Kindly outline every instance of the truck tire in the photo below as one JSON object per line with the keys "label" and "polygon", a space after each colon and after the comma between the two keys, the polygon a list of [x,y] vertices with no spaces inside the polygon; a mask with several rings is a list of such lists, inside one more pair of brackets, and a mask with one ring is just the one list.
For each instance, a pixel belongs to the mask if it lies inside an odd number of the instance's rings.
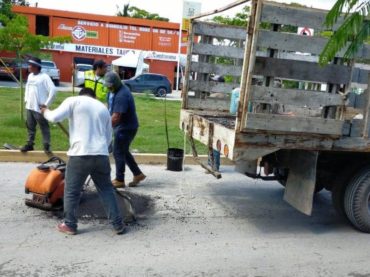
{"label": "truck tire", "polygon": [[356,175],[351,181],[348,185],[345,191],[344,200],[344,208],[347,216],[350,221],[355,228],[363,232],[370,233],[370,168],[368,165]]}

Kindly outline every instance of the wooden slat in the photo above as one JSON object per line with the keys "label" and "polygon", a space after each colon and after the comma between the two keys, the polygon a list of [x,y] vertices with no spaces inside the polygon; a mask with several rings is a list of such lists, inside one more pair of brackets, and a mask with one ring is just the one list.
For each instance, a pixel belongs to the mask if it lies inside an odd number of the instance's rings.
{"label": "wooden slat", "polygon": [[340,136],[342,132],[343,121],[337,120],[318,118],[302,117],[286,116],[271,114],[258,114],[248,113],[247,117],[246,126],[245,125],[246,130],[257,130],[272,133],[276,132],[293,133],[325,134],[327,135]]}
{"label": "wooden slat", "polygon": [[304,106],[313,107],[338,106],[344,104],[341,96],[337,94],[331,94],[323,92],[288,89],[260,86],[252,86],[251,90],[250,101],[255,102],[275,104],[276,103],[303,107]]}
{"label": "wooden slat", "polygon": [[241,66],[224,65],[218,64],[214,64],[206,63],[198,62],[200,63],[193,62],[191,65],[191,71],[196,72],[203,73],[207,73],[219,75],[241,76],[242,68]]}
{"label": "wooden slat", "polygon": [[202,91],[214,93],[226,93],[231,92],[234,88],[239,87],[239,84],[233,83],[223,83],[210,81],[208,82],[204,82],[195,80],[191,80],[193,81],[190,81],[189,91]]}
{"label": "wooden slat", "polygon": [[367,84],[368,82],[369,70],[360,69],[355,67],[356,68],[353,68],[352,78],[352,82],[354,83],[363,84]]}
{"label": "wooden slat", "polygon": [[252,132],[247,133],[243,132],[236,135],[235,147],[247,149],[245,148],[250,147],[271,147],[289,149],[321,150],[330,150],[332,147],[334,139],[328,136],[313,136],[309,134],[305,135],[286,134],[278,135],[280,134],[269,135]]}
{"label": "wooden slat", "polygon": [[194,22],[193,28],[195,35],[208,36],[210,36],[220,38],[224,38],[234,40],[246,40],[247,34],[246,28],[242,27],[233,27],[231,26],[218,24],[202,22],[196,21],[198,22]]}
{"label": "wooden slat", "polygon": [[229,111],[230,103],[231,102],[227,99],[223,99],[211,98],[203,99],[191,97],[189,97],[188,100],[188,108],[191,109],[202,110],[223,111]]}
{"label": "wooden slat", "polygon": [[[273,24],[290,25],[300,27],[307,27],[315,29],[315,31],[320,30],[326,29],[323,25],[327,12],[327,11],[309,8],[299,7],[294,7],[279,3],[265,2],[263,6],[261,17],[261,22],[268,22]],[[339,25],[343,22],[343,18],[339,18],[337,23],[334,27],[334,29],[337,29]]]}
{"label": "wooden slat", "polygon": [[244,51],[242,48],[223,46],[214,45],[208,44],[195,44],[193,47],[193,54],[198,55],[204,55],[222,57],[232,58],[239,59],[243,59]]}
{"label": "wooden slat", "polygon": [[253,73],[256,75],[260,75],[281,78],[305,81],[319,82],[337,84],[347,84],[350,80],[350,73],[351,71],[349,67],[338,65],[329,65],[322,67],[315,63],[300,61],[287,60],[262,57],[257,57]]}
{"label": "wooden slat", "polygon": [[[258,46],[265,48],[275,49],[280,50],[287,51],[291,51],[305,53],[310,53],[316,55],[320,55],[328,40],[327,38],[312,36],[304,36],[292,33],[274,32],[266,30],[260,30],[258,38]],[[368,58],[370,55],[370,45],[366,44],[361,47],[356,56],[356,57],[361,58]],[[344,49],[337,53],[335,57],[343,57],[345,53],[346,49]]]}
{"label": "wooden slat", "polygon": [[323,49],[328,40],[322,37],[304,36],[296,34],[290,33],[275,32],[266,30],[260,30],[258,40],[258,46],[266,48],[288,51],[308,53],[319,55]]}

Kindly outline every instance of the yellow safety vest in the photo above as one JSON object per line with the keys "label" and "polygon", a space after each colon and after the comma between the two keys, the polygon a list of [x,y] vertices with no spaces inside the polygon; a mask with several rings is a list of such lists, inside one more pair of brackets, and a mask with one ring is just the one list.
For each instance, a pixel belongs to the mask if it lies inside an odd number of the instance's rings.
{"label": "yellow safety vest", "polygon": [[104,82],[104,77],[99,77],[101,78],[97,79],[94,77],[96,76],[93,70],[89,70],[91,71],[86,71],[84,75],[85,79],[84,86],[87,88],[91,88],[95,93],[98,100],[105,103],[107,102],[107,97],[108,89],[105,87]]}

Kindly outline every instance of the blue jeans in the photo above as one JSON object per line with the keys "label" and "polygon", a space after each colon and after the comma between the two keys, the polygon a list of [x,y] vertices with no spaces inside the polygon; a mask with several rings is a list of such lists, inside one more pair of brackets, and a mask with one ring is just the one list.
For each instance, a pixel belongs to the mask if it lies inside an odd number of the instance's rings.
{"label": "blue jeans", "polygon": [[115,230],[121,229],[123,225],[121,213],[118,206],[114,188],[111,182],[110,172],[111,172],[109,157],[107,156],[71,156],[67,164],[65,180],[66,184],[64,192],[64,221],[67,226],[75,230],[77,229],[77,213],[80,201],[81,191],[88,176],[90,175],[96,187],[97,191],[106,211],[109,221]]}
{"label": "blue jeans", "polygon": [[116,180],[120,181],[124,181],[125,175],[125,165],[127,164],[134,176],[140,175],[142,173],[137,164],[133,156],[129,151],[130,145],[134,139],[137,133],[137,129],[133,130],[125,130],[115,131],[114,138],[113,154],[114,156],[116,168]]}

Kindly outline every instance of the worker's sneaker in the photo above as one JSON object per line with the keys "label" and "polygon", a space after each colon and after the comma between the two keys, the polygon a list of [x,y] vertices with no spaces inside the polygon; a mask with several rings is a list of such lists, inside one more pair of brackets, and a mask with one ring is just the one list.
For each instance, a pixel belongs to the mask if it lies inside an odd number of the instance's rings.
{"label": "worker's sneaker", "polygon": [[49,155],[52,154],[52,153],[51,149],[50,144],[44,144],[44,150],[45,154]]}
{"label": "worker's sneaker", "polygon": [[129,183],[129,187],[135,187],[142,181],[146,179],[146,176],[142,173],[138,175],[133,177],[133,181]]}
{"label": "worker's sneaker", "polygon": [[115,234],[117,235],[121,235],[126,233],[126,227],[124,226],[121,227],[117,229],[114,229]]}
{"label": "worker's sneaker", "polygon": [[34,149],[33,145],[31,144],[27,144],[25,145],[22,147],[21,147],[20,151],[23,152],[33,151]]}
{"label": "worker's sneaker", "polygon": [[125,187],[125,183],[124,181],[120,181],[116,179],[112,180],[112,183],[115,188],[123,188]]}
{"label": "worker's sneaker", "polygon": [[57,225],[57,227],[58,231],[69,235],[76,235],[77,233],[77,231],[69,227],[64,223],[61,223]]}

